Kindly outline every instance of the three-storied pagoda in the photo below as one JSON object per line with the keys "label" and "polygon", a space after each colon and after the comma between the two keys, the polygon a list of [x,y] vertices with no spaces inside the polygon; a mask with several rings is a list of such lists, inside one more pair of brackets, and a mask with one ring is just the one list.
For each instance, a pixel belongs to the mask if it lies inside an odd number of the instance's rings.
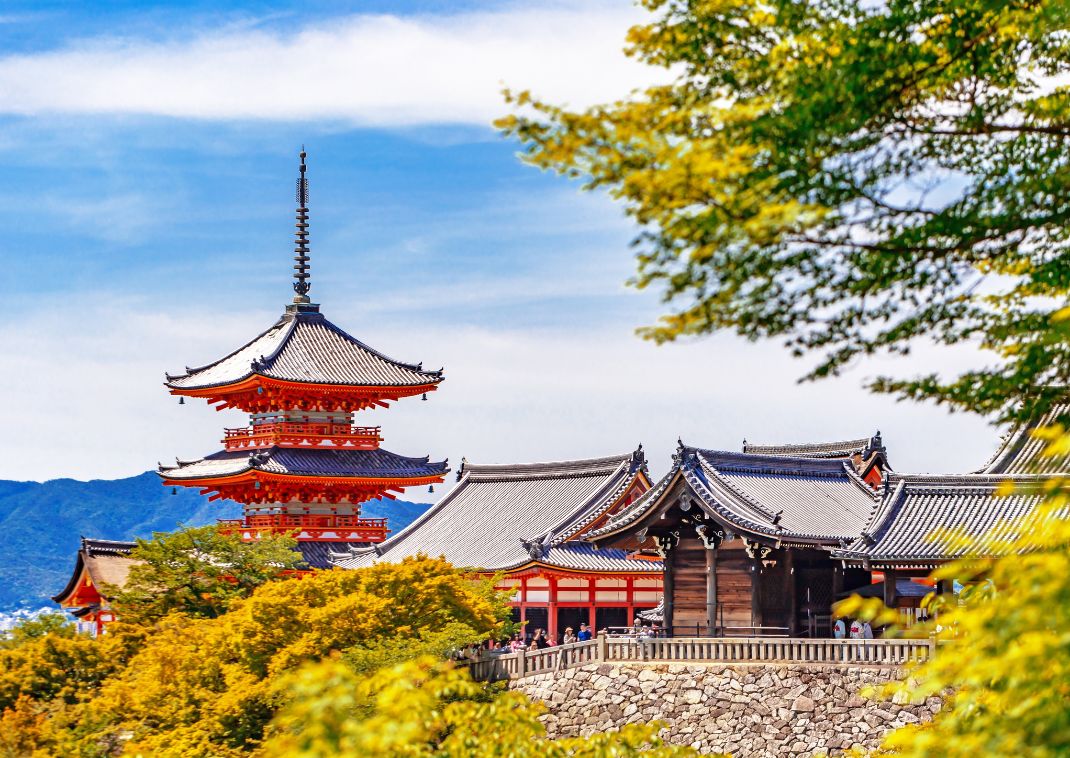
{"label": "three-storied pagoda", "polygon": [[361,504],[378,496],[392,499],[407,486],[429,486],[444,481],[448,462],[403,456],[383,449],[380,428],[354,425],[354,413],[368,408],[385,407],[392,401],[435,391],[444,377],[442,370],[426,371],[421,365],[397,362],[374,350],[328,321],[310,298],[308,191],[304,150],[297,187],[297,213],[293,301],[275,324],[245,345],[221,359],[177,375],[167,374],[165,384],[173,395],[206,399],[218,409],[236,408],[250,414],[248,426],[224,430],[223,450],[196,461],[177,461],[175,466],[159,466],[165,485],[197,487],[212,499],[228,498],[244,504],[244,519],[224,524],[250,541],[270,532],[296,532],[302,554],[312,567],[326,567],[329,548],[362,546],[384,540],[388,532],[386,519],[361,519]]}

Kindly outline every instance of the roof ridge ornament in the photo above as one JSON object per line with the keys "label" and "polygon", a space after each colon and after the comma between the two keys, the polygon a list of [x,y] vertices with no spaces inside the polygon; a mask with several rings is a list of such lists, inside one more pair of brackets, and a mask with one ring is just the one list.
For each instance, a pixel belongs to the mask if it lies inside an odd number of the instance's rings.
{"label": "roof ridge ornament", "polygon": [[306,153],[303,145],[299,155],[300,159],[300,175],[296,182],[297,219],[295,236],[294,277],[295,281],[293,287],[296,294],[293,303],[298,304],[309,304],[311,301],[307,293],[311,290],[310,275],[310,254],[308,231],[308,203],[309,199],[308,186],[306,175]]}
{"label": "roof ridge ornament", "polygon": [[642,443],[640,443],[635,451],[631,455],[629,467],[629,473],[634,474],[640,471],[648,473],[647,462]]}

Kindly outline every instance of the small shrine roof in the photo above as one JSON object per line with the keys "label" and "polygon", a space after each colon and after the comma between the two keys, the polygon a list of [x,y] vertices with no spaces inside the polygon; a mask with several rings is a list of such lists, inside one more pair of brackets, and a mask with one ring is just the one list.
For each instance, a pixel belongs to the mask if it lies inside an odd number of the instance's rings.
{"label": "small shrine roof", "polygon": [[447,461],[431,462],[428,457],[406,457],[381,448],[370,450],[334,449],[314,449],[275,447],[254,452],[242,451],[221,451],[199,460],[186,462],[180,461],[174,466],[160,466],[158,473],[167,480],[200,479],[227,477],[253,470],[287,476],[389,478],[419,478],[445,475],[449,470]]}
{"label": "small shrine roof", "polygon": [[[833,557],[852,563],[883,567],[907,567],[928,568],[956,558],[991,554],[986,538],[1010,538],[1015,532],[1015,521],[1031,514],[1044,500],[1044,477],[1016,477],[1016,492],[1002,495],[999,488],[1008,478],[1001,475],[893,475],[888,480],[887,494],[874,510],[860,536],[845,547],[833,551]],[[1070,509],[1065,509],[1060,517],[1070,517]]]}
{"label": "small shrine roof", "polygon": [[131,566],[136,562],[128,556],[136,546],[135,542],[92,539],[82,537],[73,572],[64,589],[51,599],[58,603],[63,603],[78,588],[83,572],[87,573],[94,586],[100,588],[106,585],[121,588],[125,585]]}
{"label": "small shrine roof", "polygon": [[534,563],[581,571],[661,572],[660,562],[628,559],[626,551],[614,549],[597,550],[584,541],[569,537],[604,514],[625,495],[644,463],[641,455],[632,454],[602,458],[534,464],[496,465],[462,465],[458,486],[413,523],[392,538],[372,548],[336,554],[333,564],[343,568],[358,568],[382,561],[396,561],[419,554],[444,557],[456,565],[493,571],[514,569]]}
{"label": "small shrine roof", "polygon": [[197,368],[187,368],[183,374],[166,376],[166,386],[174,390],[198,390],[235,384],[255,375],[291,382],[330,385],[408,387],[437,384],[444,378],[442,369],[431,371],[422,369],[422,364],[409,364],[396,361],[371,348],[330,322],[312,305],[290,307],[274,325],[241,348],[218,360]]}

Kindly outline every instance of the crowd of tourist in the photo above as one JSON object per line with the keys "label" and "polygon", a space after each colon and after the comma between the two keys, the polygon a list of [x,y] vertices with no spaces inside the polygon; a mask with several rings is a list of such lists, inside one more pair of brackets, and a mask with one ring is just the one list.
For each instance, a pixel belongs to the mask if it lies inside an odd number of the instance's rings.
{"label": "crowd of tourist", "polygon": [[873,639],[874,635],[872,627],[869,622],[857,619],[848,622],[842,618],[836,620],[833,626],[833,636],[837,639],[843,639],[849,636],[852,639]]}
{"label": "crowd of tourist", "polygon": [[[499,654],[517,652],[524,650],[531,652],[543,650],[560,644],[565,645],[592,640],[597,633],[584,622],[576,631],[573,627],[566,627],[559,642],[543,628],[534,628],[530,633],[518,632],[511,638],[497,642],[492,640],[480,645],[473,644],[458,652],[457,659],[477,660],[487,651]],[[837,619],[832,627],[833,637],[840,639],[874,639],[874,631],[868,622],[857,619],[853,620]],[[612,637],[637,639],[658,636],[661,630],[655,625],[645,625],[637,617],[632,627],[623,628],[611,628],[602,630]]]}

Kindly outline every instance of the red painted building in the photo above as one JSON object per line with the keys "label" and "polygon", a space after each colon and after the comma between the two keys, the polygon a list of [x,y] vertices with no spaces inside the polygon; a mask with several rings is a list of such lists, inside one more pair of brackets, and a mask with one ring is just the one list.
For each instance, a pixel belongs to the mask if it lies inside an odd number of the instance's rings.
{"label": "red painted building", "polygon": [[116,618],[110,607],[110,593],[125,584],[130,568],[136,562],[128,556],[135,544],[131,542],[83,538],[76,559],[74,569],[66,587],[51,599],[74,617],[77,628],[80,633],[96,636],[103,633],[107,624]]}
{"label": "red painted building", "polygon": [[516,619],[528,621],[527,631],[545,627],[553,639],[560,640],[566,626],[578,630],[580,622],[598,629],[631,625],[639,612],[657,607],[662,591],[662,562],[618,549],[596,550],[584,536],[641,497],[651,487],[642,448],[633,453],[605,458],[533,464],[489,465],[461,464],[456,488],[407,528],[382,544],[336,553],[333,563],[341,568],[357,568],[381,561],[399,561],[412,555],[443,555],[454,564],[504,576],[501,587],[512,590]]}

